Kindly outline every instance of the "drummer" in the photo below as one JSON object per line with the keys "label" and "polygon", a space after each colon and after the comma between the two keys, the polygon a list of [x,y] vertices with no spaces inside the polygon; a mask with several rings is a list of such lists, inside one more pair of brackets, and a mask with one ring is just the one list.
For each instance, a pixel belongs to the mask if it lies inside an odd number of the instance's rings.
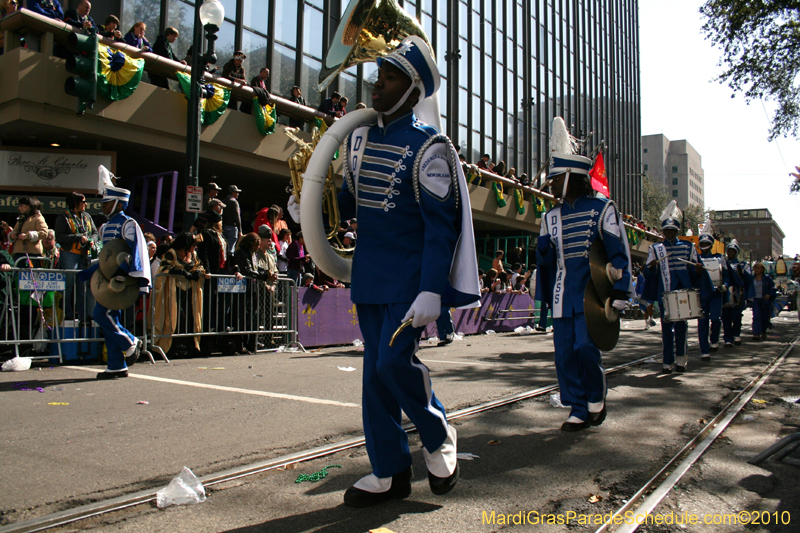
{"label": "drummer", "polygon": [[700,259],[705,267],[706,275],[701,278],[701,304],[704,316],[698,319],[698,329],[701,357],[702,361],[710,361],[710,354],[718,350],[721,325],[721,318],[723,294],[730,285],[730,280],[726,262],[721,254],[711,252],[715,241],[712,231],[711,221],[707,219],[699,236]]}
{"label": "drummer", "polygon": [[746,302],[744,296],[751,285],[753,278],[749,264],[738,260],[740,248],[736,239],[732,239],[726,249],[727,260],[726,264],[729,274],[729,288],[726,296],[727,300],[723,305],[722,316],[723,339],[725,348],[741,345],[741,338],[742,316]]}
{"label": "drummer", "polygon": [[664,241],[651,245],[644,273],[646,282],[644,296],[647,301],[658,300],[661,314],[662,340],[662,374],[671,374],[674,370],[685,372],[688,366],[687,343],[688,324],[686,320],[665,321],[664,292],[691,289],[698,285],[699,274],[703,269],[694,246],[691,242],[677,239],[680,228],[680,213],[673,199],[661,215]]}

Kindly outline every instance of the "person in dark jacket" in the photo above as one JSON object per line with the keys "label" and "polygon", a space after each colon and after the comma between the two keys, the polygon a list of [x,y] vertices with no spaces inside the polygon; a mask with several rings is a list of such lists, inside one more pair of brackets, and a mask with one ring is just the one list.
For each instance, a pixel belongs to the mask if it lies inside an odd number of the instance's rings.
{"label": "person in dark jacket", "polygon": [[[54,230],[57,243],[61,246],[60,268],[67,270],[83,270],[89,268],[93,255],[96,255],[96,244],[99,240],[98,231],[91,217],[86,211],[86,198],[82,193],[70,192],[66,198],[67,210],[56,219]],[[65,296],[65,312],[68,319],[72,318],[85,319],[85,309],[94,307],[94,301],[84,282],[76,281],[74,275],[68,275]],[[84,305],[88,300],[89,306]]]}
{"label": "person in dark jacket", "polygon": [[[289,100],[303,106],[309,106],[302,95],[301,87],[294,85],[291,90],[291,96]],[[289,126],[292,127],[303,129],[305,121],[299,118],[289,117]]]}
{"label": "person in dark jacket", "polygon": [[[177,61],[186,64],[186,62],[175,58],[171,45],[179,36],[178,30],[173,27],[168,27],[163,34],[158,36],[153,49],[154,53],[173,61]],[[150,83],[159,87],[169,90],[168,78],[151,73],[149,75]]]}
{"label": "person in dark jacket", "polygon": [[318,109],[321,112],[333,117],[337,118],[341,116],[340,113],[339,104],[341,96],[338,92],[334,92],[331,96],[322,102]]}
{"label": "person in dark jacket", "polygon": [[132,46],[137,48],[145,52],[153,52],[152,48],[145,36],[146,28],[146,24],[142,21],[140,21],[135,23],[128,33],[124,37],[125,42]]}
{"label": "person in dark jacket", "polygon": [[[246,85],[246,74],[243,65],[243,61],[247,57],[242,50],[234,52],[234,57],[223,66],[222,77],[229,79],[235,85]],[[228,107],[229,109],[239,110],[240,99],[232,95]]]}
{"label": "person in dark jacket", "polygon": [[119,19],[114,15],[109,15],[105,20],[105,24],[98,28],[99,35],[113,40],[117,42],[124,42],[123,35],[119,29],[120,25]]}
{"label": "person in dark jacket", "polygon": [[[243,236],[237,245],[233,260],[240,274],[250,280],[265,280],[264,276],[258,272],[256,254],[262,240],[257,233],[252,232]],[[238,302],[234,304],[234,316],[233,325],[234,329],[240,331],[254,330],[259,327],[247,312],[247,305],[254,295],[252,281],[246,295],[237,295]],[[251,345],[253,339],[248,335],[240,335],[234,340],[237,353],[245,355],[252,354],[246,346]]]}
{"label": "person in dark jacket", "polygon": [[[268,101],[271,97],[271,96],[267,88],[266,80],[269,78],[270,72],[268,68],[265,67],[260,70],[259,74],[253,77],[250,82],[250,85],[262,101],[265,97]],[[250,114],[252,110],[252,101],[242,101],[240,108],[242,112]]]}
{"label": "person in dark jacket", "polygon": [[229,247],[230,253],[233,254],[239,237],[242,233],[241,212],[238,200],[239,194],[243,191],[235,185],[229,185],[228,190],[229,196],[224,200],[225,206],[222,216],[223,231]]}
{"label": "person in dark jacket", "polygon": [[59,0],[27,0],[27,8],[35,13],[42,15],[46,17],[58,20],[64,20],[64,12]]}
{"label": "person in dark jacket", "polygon": [[89,14],[91,10],[91,2],[88,0],[81,0],[76,9],[68,10],[64,15],[64,21],[77,29],[85,31],[93,27],[96,27],[94,20]]}
{"label": "person in dark jacket", "polygon": [[305,266],[310,260],[305,250],[302,230],[296,234],[295,239],[288,247],[286,252],[287,262],[287,276],[299,286],[301,282],[301,276],[304,272]]}

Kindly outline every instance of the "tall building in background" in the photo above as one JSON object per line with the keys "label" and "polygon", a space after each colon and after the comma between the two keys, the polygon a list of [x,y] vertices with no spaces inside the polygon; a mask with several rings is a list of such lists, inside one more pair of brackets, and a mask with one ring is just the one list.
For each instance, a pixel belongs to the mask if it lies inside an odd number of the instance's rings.
{"label": "tall building in background", "polygon": [[[549,128],[553,117],[562,115],[575,136],[592,135],[587,145],[589,150],[602,140],[611,195],[626,213],[641,216],[640,143],[640,105],[638,0],[398,0],[399,5],[418,18],[433,45],[442,78],[440,94],[444,128],[470,162],[477,162],[480,154],[489,153],[493,161],[505,161],[506,167],[531,176],[547,161]],[[340,0],[224,0],[226,21],[218,34],[217,51],[220,66],[239,48],[248,55],[244,65],[250,77],[265,65],[271,69],[270,91],[288,97],[293,84],[300,85],[309,105],[316,106],[327,96],[316,91],[318,72],[348,1]],[[177,26],[181,35],[173,47],[181,58],[191,42],[192,0],[103,0],[94,2],[92,14],[100,21],[109,13],[122,13],[123,27],[128,28],[134,21],[145,20],[151,42],[165,26]],[[359,102],[371,103],[371,86],[377,74],[374,63],[351,68],[329,87],[348,97],[350,110]]]}
{"label": "tall building in background", "polygon": [[671,141],[662,134],[642,136],[641,142],[642,152],[642,168],[645,174],[664,186],[668,196],[675,199],[681,209],[691,206],[704,206],[704,174],[701,155],[685,140]]}

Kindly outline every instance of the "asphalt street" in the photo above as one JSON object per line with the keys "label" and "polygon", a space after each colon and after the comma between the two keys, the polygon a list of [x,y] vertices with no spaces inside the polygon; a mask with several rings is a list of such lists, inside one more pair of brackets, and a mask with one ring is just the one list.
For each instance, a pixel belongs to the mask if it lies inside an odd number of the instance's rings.
{"label": "asphalt street", "polygon": [[[563,532],[567,525],[498,523],[519,513],[592,515],[612,512],[698,431],[721,407],[799,332],[797,314],[782,313],[766,341],[717,352],[710,363],[702,363],[694,346],[688,373],[659,376],[660,360],[609,375],[609,419],[600,427],[568,435],[557,430],[569,412],[553,406],[548,395],[454,421],[459,433],[459,450],[479,457],[461,461],[462,479],[453,492],[441,498],[429,493],[422,452],[415,453],[413,493],[408,500],[357,511],[341,505],[342,492],[370,469],[363,447],[211,487],[207,502],[161,510],[148,503],[67,526],[61,530],[166,531],[364,532],[382,527],[394,532],[498,531],[511,528]],[[314,351],[181,360],[168,364],[136,364],[128,379],[111,382],[93,380],[97,367],[41,367],[22,373],[0,374],[3,411],[0,521],[5,525],[136,491],[163,488],[185,466],[201,476],[361,435],[360,390],[361,352],[355,346]],[[551,335],[498,334],[467,337],[446,347],[424,346],[419,356],[431,369],[435,391],[449,412],[556,382]],[[797,492],[783,487],[767,469],[746,465],[747,454],[757,453],[788,431],[792,407],[779,396],[797,383],[784,377],[770,397],[781,409],[750,415],[773,419],[735,424],[725,435],[741,432],[743,445],[723,460],[698,466],[716,471],[723,468],[770,476],[769,498],[776,510]],[[644,330],[642,321],[624,322],[619,347],[603,357],[606,368],[660,352],[660,327]],[[743,484],[736,492],[705,486],[705,491],[720,509],[762,504],[768,489]],[[329,475],[319,482],[294,483],[299,474],[314,474],[330,464]],[[797,371],[797,348],[776,375]],[[664,505],[676,508],[702,505],[702,500],[667,500]],[[594,531],[596,527],[572,524],[569,530]],[[690,342],[696,339],[696,327],[690,327]],[[419,448],[418,438],[412,435],[413,450]],[[738,494],[730,503],[724,495]]]}

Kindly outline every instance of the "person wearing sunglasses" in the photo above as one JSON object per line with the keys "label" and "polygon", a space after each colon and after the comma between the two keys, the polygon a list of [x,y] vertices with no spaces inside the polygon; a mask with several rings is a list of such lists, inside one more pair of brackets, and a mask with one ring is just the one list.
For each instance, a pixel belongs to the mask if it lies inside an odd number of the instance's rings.
{"label": "person wearing sunglasses", "polygon": [[[78,192],[71,192],[66,197],[65,202],[68,209],[60,214],[56,220],[54,229],[56,240],[62,250],[59,261],[60,268],[66,270],[83,270],[89,267],[92,259],[93,247],[96,256],[96,244],[98,240],[98,230],[91,217],[86,211],[87,203],[85,195]],[[67,318],[85,319],[86,299],[92,299],[91,293],[86,289],[86,284],[79,282],[76,290],[75,275],[67,275],[67,285],[65,295],[65,310]]]}

